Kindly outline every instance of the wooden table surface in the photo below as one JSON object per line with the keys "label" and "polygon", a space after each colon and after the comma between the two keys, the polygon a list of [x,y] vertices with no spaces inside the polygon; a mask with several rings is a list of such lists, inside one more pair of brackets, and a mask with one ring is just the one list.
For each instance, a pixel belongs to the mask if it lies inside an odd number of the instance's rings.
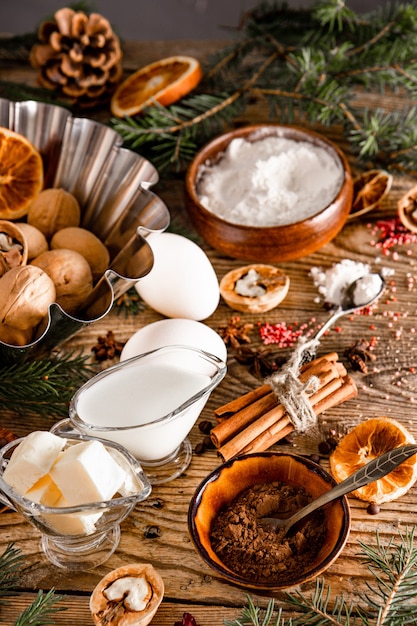
{"label": "wooden table surface", "polygon": [[[410,177],[394,178],[392,190],[378,211],[346,225],[336,239],[312,255],[279,265],[288,275],[291,282],[288,296],[278,308],[260,315],[240,314],[242,322],[254,323],[250,347],[257,348],[263,346],[257,331],[257,323],[306,323],[315,328],[329,316],[317,298],[318,293],[308,272],[314,266],[328,268],[345,258],[368,263],[374,268],[389,268],[393,272],[386,291],[371,316],[359,315],[342,319],[321,341],[320,352],[337,351],[343,361],[343,354],[359,337],[375,341],[374,352],[376,359],[366,374],[350,371],[358,386],[358,397],[326,413],[320,419],[320,424],[342,425],[349,428],[367,418],[385,416],[395,418],[417,436],[417,421],[415,417],[417,356],[414,338],[417,327],[416,271],[417,245],[397,245],[387,256],[374,244],[378,236],[377,221],[395,217],[397,200],[415,183]],[[194,455],[190,466],[184,475],[167,484],[155,487],[149,499],[138,506],[123,523],[120,546],[110,560],[93,571],[69,574],[51,565],[42,553],[37,532],[15,512],[0,514],[0,553],[11,541],[25,554],[25,567],[20,580],[21,593],[12,604],[1,609],[0,622],[12,624],[20,612],[34,596],[36,590],[54,588],[67,595],[65,602],[67,610],[56,616],[56,624],[68,624],[75,620],[79,626],[92,624],[88,606],[90,592],[104,574],[120,565],[135,561],[153,563],[165,581],[165,598],[152,623],[156,626],[171,626],[187,611],[192,613],[200,626],[221,626],[224,619],[236,619],[247,599],[248,590],[224,582],[205,565],[193,548],[187,529],[187,512],[190,499],[198,483],[220,463],[215,451],[210,450],[201,455]],[[365,589],[369,574],[359,555],[358,540],[375,545],[377,528],[384,543],[417,522],[417,486],[398,500],[381,506],[379,515],[369,516],[366,503],[350,498],[352,521],[350,536],[342,554],[324,575],[332,590],[332,599],[343,593],[348,601],[354,602]],[[247,263],[224,257],[208,247],[194,232],[188,221],[184,206],[182,177],[161,180],[153,190],[168,204],[174,226],[195,239],[207,253],[220,280],[225,273]],[[99,336],[112,329],[119,341],[125,342],[136,330],[162,317],[146,306],[140,314],[125,318],[112,312],[105,318],[76,335],[64,347],[70,349],[81,348],[89,352]],[[125,68],[135,69],[151,61],[177,53],[190,54],[203,60],[220,42],[174,42],[126,43]],[[230,350],[227,376],[211,396],[199,419],[213,419],[213,409],[260,384],[260,380],[250,373],[247,366],[238,364]],[[12,428],[19,436],[36,429],[47,429],[53,424],[40,418],[18,418],[2,413],[0,417],[0,427]],[[320,436],[295,438],[293,444],[278,447],[288,452],[316,453]],[[35,83],[34,75],[27,66],[0,67],[0,78]],[[235,313],[221,300],[216,312],[204,322],[218,332]],[[266,104],[254,103],[241,122],[269,121]],[[323,131],[346,151],[347,147],[337,128]],[[398,101],[393,97],[378,97],[379,104],[389,109],[397,107]],[[145,530],[150,524],[160,528],[160,536],[146,539]],[[203,438],[197,424],[189,436],[194,447]],[[284,604],[283,594],[276,594],[276,600],[284,605],[284,615],[289,616],[294,612]],[[250,594],[264,606],[271,596]],[[377,98],[369,94],[362,97],[371,107]],[[307,593],[315,587],[313,580],[300,588]],[[275,348],[276,355],[289,353]],[[358,169],[351,158],[354,173]]]}

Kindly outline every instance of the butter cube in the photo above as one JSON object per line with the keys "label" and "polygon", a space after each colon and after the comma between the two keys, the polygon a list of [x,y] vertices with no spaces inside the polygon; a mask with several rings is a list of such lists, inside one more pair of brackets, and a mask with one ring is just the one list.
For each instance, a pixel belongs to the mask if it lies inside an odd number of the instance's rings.
{"label": "butter cube", "polygon": [[57,456],[66,444],[66,439],[65,439],[47,431],[34,431],[23,439],[23,440],[14,451],[3,474],[3,479],[20,494],[23,495],[41,478],[49,472]]}
{"label": "butter cube", "polygon": [[26,492],[25,497],[34,502],[50,507],[57,506],[57,502],[62,498],[62,494],[55,483],[48,474],[38,480],[31,489]]}
{"label": "butter cube", "polygon": [[68,506],[74,506],[91,502],[110,500],[119,489],[126,479],[125,471],[120,466],[112,457],[100,441],[86,441],[69,447],[62,453],[50,471],[50,475],[58,487],[66,501]]}
{"label": "butter cube", "polygon": [[[43,516],[44,521],[57,532],[64,535],[84,535],[93,533],[95,530],[95,524],[104,512],[86,513],[65,513],[63,510],[62,513],[48,514]],[[55,506],[58,507],[66,507],[71,506],[62,496]]]}

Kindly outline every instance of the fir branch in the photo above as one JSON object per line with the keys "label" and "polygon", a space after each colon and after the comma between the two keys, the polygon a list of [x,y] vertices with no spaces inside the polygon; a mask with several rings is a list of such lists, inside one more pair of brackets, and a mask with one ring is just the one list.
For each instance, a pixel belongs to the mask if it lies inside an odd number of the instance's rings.
{"label": "fir branch", "polygon": [[66,417],[68,409],[68,403],[77,388],[90,377],[94,372],[93,368],[87,364],[88,355],[69,353],[18,364],[8,365],[0,364],[0,409],[13,412],[19,415],[24,415],[30,412],[46,417]]}
{"label": "fir branch", "polygon": [[54,594],[54,588],[45,593],[39,590],[35,599],[21,614],[15,622],[15,626],[43,626],[55,623],[53,616],[56,613],[67,609],[63,606],[57,608],[56,604],[64,599],[64,596]]}
{"label": "fir branch", "polygon": [[183,99],[180,104],[164,107],[158,104],[145,110],[142,117],[118,119],[112,119],[111,124],[114,129],[121,134],[126,145],[134,150],[149,151],[149,157],[161,171],[172,165],[174,169],[179,170],[192,159],[199,145],[206,140],[213,134],[221,131],[228,122],[242,110],[242,102],[236,103],[237,97],[221,94],[202,94]]}
{"label": "fir branch", "polygon": [[407,624],[417,624],[414,602],[417,580],[417,550],[414,546],[416,527],[398,534],[398,543],[392,539],[385,547],[381,542],[379,534],[376,530],[376,546],[370,546],[359,540],[364,562],[372,576],[372,581],[366,582],[368,591],[360,594],[357,604],[348,603],[343,595],[332,599],[330,587],[323,578],[317,578],[314,591],[308,596],[298,590],[292,593],[286,593],[286,602],[295,608],[299,614],[286,621],[282,618],[282,608],[278,609],[274,623],[274,602],[270,601],[265,612],[255,606],[250,597],[239,618],[231,621],[225,621],[225,626],[306,626],[323,626],[327,625],[340,626],[403,626]]}
{"label": "fir branch", "polygon": [[36,32],[32,32],[23,35],[4,37],[0,39],[0,61],[6,61],[21,62],[28,63],[30,50],[38,39]]}
{"label": "fir branch", "polygon": [[0,604],[3,604],[7,601],[1,598],[12,593],[12,588],[16,585],[18,577],[18,573],[24,562],[24,558],[18,549],[14,548],[13,544],[9,544],[0,556]]}
{"label": "fir branch", "polygon": [[309,597],[305,596],[301,591],[297,591],[292,594],[287,594],[287,601],[301,612],[303,616],[295,618],[294,622],[294,626],[301,626],[305,624],[316,626],[327,624],[335,626],[352,626],[364,622],[359,622],[359,618],[355,615],[355,608],[353,603],[348,603],[343,596],[335,598],[333,606],[330,605],[331,595],[331,590],[330,586],[326,584],[324,578],[317,578],[314,591]]}
{"label": "fir branch", "polygon": [[413,547],[416,528],[399,533],[400,543],[395,543],[392,539],[385,548],[381,543],[378,531],[376,548],[358,541],[366,558],[366,563],[370,572],[375,580],[371,586],[368,582],[369,593],[365,595],[369,608],[363,613],[368,616],[377,615],[376,624],[416,624],[415,607],[406,603],[415,597],[415,589],[417,582],[417,550]]}
{"label": "fir branch", "polygon": [[27,85],[27,84],[8,81],[0,80],[0,97],[13,101],[21,101],[29,99],[50,104],[61,106],[73,111],[73,106],[69,101],[64,99],[52,91],[45,88]]}
{"label": "fir branch", "polygon": [[[232,621],[224,620],[224,626],[244,626],[248,625],[255,626],[284,626],[284,622],[282,618],[282,609],[279,608],[274,619],[273,623],[275,603],[273,599],[269,600],[266,610],[262,610],[259,606],[255,606],[250,596],[247,596],[248,605],[242,608],[241,616],[237,619]],[[287,625],[291,626],[292,622],[291,620],[287,621]]]}
{"label": "fir branch", "polygon": [[[147,109],[142,117],[111,122],[132,149],[151,147],[150,158],[162,169],[173,167],[178,171],[187,165],[200,145],[244,112],[252,97],[267,100],[272,116],[282,123],[320,124],[326,126],[341,124],[354,155],[363,163],[381,165],[388,169],[417,170],[417,152],[414,139],[415,121],[411,119],[415,111],[411,104],[417,97],[417,7],[415,3],[405,4],[397,3],[364,15],[358,15],[348,8],[343,0],[323,0],[310,10],[291,10],[284,4],[264,2],[247,14],[240,28],[239,40],[214,56],[205,71],[205,78],[197,94],[167,108],[157,106]],[[402,92],[404,99],[410,102],[408,109],[383,116],[381,112],[358,108],[355,100],[359,88],[379,93],[389,89]],[[399,131],[394,131],[394,122],[398,123]],[[410,133],[404,132],[407,123]]]}
{"label": "fir branch", "polygon": [[[15,626],[44,626],[55,623],[52,617],[55,612],[66,610],[65,606],[57,607],[55,605],[66,597],[62,595],[56,595],[53,588],[46,593],[39,591],[34,601],[23,611],[15,622]],[[13,544],[9,544],[0,556],[0,604],[6,603],[6,600],[2,600],[1,596],[14,594],[13,587],[17,584],[19,571],[24,567],[24,558],[19,549],[14,548]]]}

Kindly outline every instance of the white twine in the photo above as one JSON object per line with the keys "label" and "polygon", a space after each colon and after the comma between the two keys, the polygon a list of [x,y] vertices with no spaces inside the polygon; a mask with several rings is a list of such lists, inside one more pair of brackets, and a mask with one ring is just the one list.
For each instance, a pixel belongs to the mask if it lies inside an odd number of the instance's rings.
{"label": "white twine", "polygon": [[276,396],[278,400],[284,407],[295,430],[299,432],[305,432],[317,424],[317,417],[309,400],[309,396],[316,392],[319,386],[319,380],[317,376],[311,376],[304,384],[298,379],[299,371],[301,366],[306,360],[310,360],[320,341],[316,339],[307,341],[304,337],[300,337],[296,348],[287,363],[277,372],[268,377],[265,382],[269,384]]}

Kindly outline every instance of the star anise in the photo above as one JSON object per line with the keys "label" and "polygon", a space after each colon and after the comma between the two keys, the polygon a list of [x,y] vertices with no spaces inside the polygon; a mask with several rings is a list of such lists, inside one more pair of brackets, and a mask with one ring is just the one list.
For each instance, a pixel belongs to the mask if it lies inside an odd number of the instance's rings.
{"label": "star anise", "polygon": [[364,339],[359,339],[354,345],[349,348],[345,350],[344,355],[348,360],[351,364],[354,369],[363,373],[366,374],[368,373],[367,363],[375,361],[376,357],[372,352],[370,343]]}
{"label": "star anise", "polygon": [[241,364],[249,366],[249,371],[258,378],[264,378],[268,376],[277,369],[277,364],[275,360],[270,357],[270,349],[267,347],[256,350],[246,346],[240,346],[235,352],[236,361]]}
{"label": "star anise", "polygon": [[129,315],[136,315],[144,309],[144,302],[142,301],[134,287],[132,287],[118,298],[115,303],[115,309],[117,315],[123,314],[125,318]]}
{"label": "star anise", "polygon": [[97,344],[93,346],[92,350],[95,354],[95,359],[98,361],[102,361],[115,358],[121,354],[124,344],[116,340],[113,331],[108,331],[105,337],[99,336],[97,340]]}
{"label": "star anise", "polygon": [[249,336],[249,332],[254,328],[254,324],[250,323],[242,323],[240,316],[232,316],[226,326],[220,327],[219,334],[223,339],[226,346],[230,346],[235,349],[237,349],[243,344],[252,342]]}

